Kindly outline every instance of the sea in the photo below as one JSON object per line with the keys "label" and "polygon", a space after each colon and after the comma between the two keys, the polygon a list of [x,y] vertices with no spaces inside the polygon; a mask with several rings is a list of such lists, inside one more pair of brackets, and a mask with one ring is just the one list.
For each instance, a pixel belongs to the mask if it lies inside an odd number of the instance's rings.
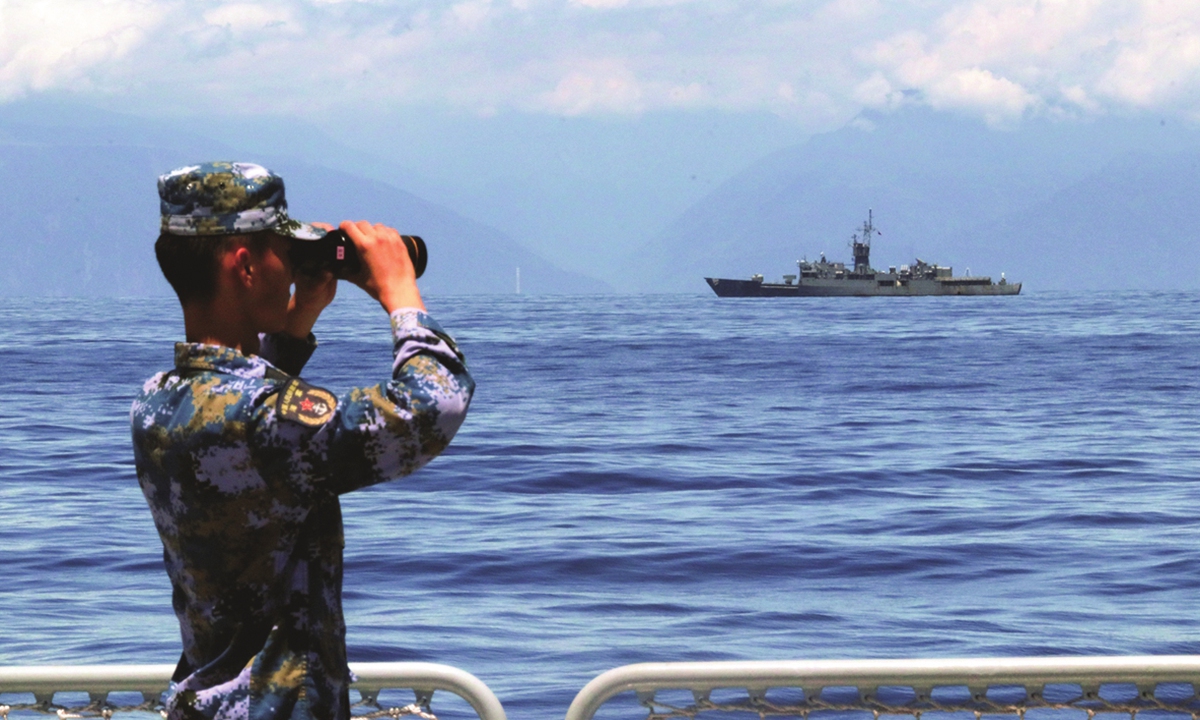
{"label": "sea", "polygon": [[[710,295],[430,296],[428,309],[460,343],[479,386],[467,420],[445,454],[414,475],[345,496],[345,603],[350,661],[430,661],[461,667],[487,683],[514,720],[560,719],[577,691],[597,674],[624,664],[651,661],[1163,654],[1200,653],[1200,292],[1029,292],[1016,297],[720,299]],[[180,648],[160,546],[133,472],[128,406],[146,376],[169,367],[183,324],[173,299],[0,299],[0,665],[174,663]],[[316,325],[320,346],[304,374],[311,383],[339,392],[387,377],[391,341],[385,312],[348,286]],[[438,695],[433,708],[455,715],[455,700]]]}

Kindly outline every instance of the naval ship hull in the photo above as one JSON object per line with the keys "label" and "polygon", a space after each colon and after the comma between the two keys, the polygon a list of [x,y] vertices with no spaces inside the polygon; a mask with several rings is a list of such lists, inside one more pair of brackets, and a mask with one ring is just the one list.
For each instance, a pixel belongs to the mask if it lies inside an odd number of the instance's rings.
{"label": "naval ship hull", "polygon": [[747,280],[716,278],[705,278],[710,286],[719,297],[754,297],[911,296],[972,295],[987,296],[1020,294],[1021,283],[993,283],[989,278],[956,277],[900,280],[871,278],[860,279],[806,278],[795,284],[763,282],[759,280]]}

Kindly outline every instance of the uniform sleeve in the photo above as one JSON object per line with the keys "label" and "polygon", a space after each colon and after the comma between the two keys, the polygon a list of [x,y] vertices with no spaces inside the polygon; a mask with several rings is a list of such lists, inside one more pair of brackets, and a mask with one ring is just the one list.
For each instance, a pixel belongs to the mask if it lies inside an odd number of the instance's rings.
{"label": "uniform sleeve", "polygon": [[297,338],[285,332],[259,335],[260,345],[259,356],[281,370],[293,376],[298,376],[318,345],[314,336],[311,331],[305,339]]}
{"label": "uniform sleeve", "polygon": [[354,389],[340,398],[334,414],[313,439],[315,448],[324,447],[326,480],[335,492],[342,493],[409,474],[427,463],[445,449],[464,421],[474,390],[474,382],[453,339],[426,313],[412,308],[395,310],[391,315],[394,359],[390,381],[378,385]]}

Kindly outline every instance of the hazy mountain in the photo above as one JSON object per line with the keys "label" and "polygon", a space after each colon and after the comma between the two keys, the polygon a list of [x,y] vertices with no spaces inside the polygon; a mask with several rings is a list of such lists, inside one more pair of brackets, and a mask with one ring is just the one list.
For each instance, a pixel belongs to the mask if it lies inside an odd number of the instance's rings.
{"label": "hazy mountain", "polygon": [[[974,120],[919,108],[888,115],[867,114],[844,128],[762,158],[703,197],[631,258],[617,277],[622,290],[708,292],[702,276],[746,277],[758,271],[774,278],[792,270],[799,257],[848,259],[848,238],[871,208],[883,235],[874,238],[872,259],[877,268],[922,259],[1027,283],[1027,289],[1191,288],[1199,283],[1192,193],[1200,177],[1200,132],[1150,119],[1101,119],[1093,122],[1032,120],[1011,131],[991,129]],[[285,175],[293,213],[304,220],[368,217],[389,222],[428,240],[432,259],[422,288],[431,293],[512,293],[519,265],[523,292],[603,292],[609,287],[594,279],[560,269],[502,232],[386,183],[354,173],[353,151],[346,151],[334,171],[331,141],[310,128],[263,127],[277,142],[252,141],[255,147],[294,148],[295,155],[250,154],[208,138],[199,128],[43,102],[0,105],[0,289],[6,295],[133,295],[169,293],[152,258],[158,211],[153,179],[164,170],[199,159],[240,158],[260,161]],[[573,216],[548,196],[521,212],[558,216],[565,238],[578,228],[607,224],[604,212]],[[214,135],[250,139],[251,134],[226,129]],[[574,158],[585,166],[596,158]]]}
{"label": "hazy mountain", "polygon": [[819,136],[760,160],[693,206],[627,264],[628,290],[707,292],[703,276],[745,277],[758,272],[773,278],[795,270],[795,260],[826,253],[830,258],[849,261],[848,238],[872,208],[882,234],[873,240],[872,263],[877,267],[907,263],[916,258],[996,277],[1002,272],[1034,289],[1141,288],[1193,288],[1200,285],[1195,244],[1200,234],[1191,197],[1200,180],[1200,132],[1156,121],[1108,119],[1091,123],[1035,121],[1015,131],[992,130],[972,120],[925,110],[913,110],[889,116],[869,115],[836,132]]}
{"label": "hazy mountain", "polygon": [[65,107],[53,112],[8,107],[0,115],[0,249],[6,261],[0,264],[0,295],[62,295],[73,296],[170,294],[154,260],[153,243],[159,231],[155,177],[173,167],[206,159],[245,159],[261,162],[285,176],[291,212],[300,219],[336,221],[347,218],[364,218],[397,225],[404,232],[424,236],[430,251],[430,264],[421,285],[426,293],[513,293],[516,270],[519,266],[523,293],[587,293],[612,291],[604,282],[560,269],[526,249],[505,234],[389,185],[286,157],[249,157],[235,149],[200,136],[181,135],[171,127],[137,119],[88,111],[85,117],[73,116],[73,108]]}
{"label": "hazy mountain", "polygon": [[1130,152],[1026,209],[1006,215],[980,229],[972,254],[973,270],[1010,267],[1009,278],[1024,280],[1029,288],[1070,289],[1200,289],[1200,207],[1195,196],[1200,185],[1200,151],[1192,150],[1164,155],[1147,151]]}
{"label": "hazy mountain", "polygon": [[236,137],[240,146],[267,154],[319,159],[319,164],[388,183],[498,229],[559,267],[606,279],[614,274],[623,256],[641,246],[716,185],[769,152],[808,137],[793,121],[762,111],[736,113],[694,109],[661,110],[636,116],[612,115],[559,116],[508,110],[487,116],[445,108],[409,107],[372,116],[369,123],[347,122],[333,113],[316,127],[289,117],[193,117],[176,120],[185,132],[219,138]]}

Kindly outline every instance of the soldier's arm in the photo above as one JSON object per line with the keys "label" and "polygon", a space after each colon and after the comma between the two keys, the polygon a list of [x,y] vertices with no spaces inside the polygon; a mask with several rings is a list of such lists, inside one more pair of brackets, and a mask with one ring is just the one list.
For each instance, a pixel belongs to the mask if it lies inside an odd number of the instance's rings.
{"label": "soldier's arm", "polygon": [[390,380],[373,386],[356,388],[338,398],[297,378],[269,381],[267,392],[260,396],[254,443],[260,450],[263,462],[275,468],[271,474],[300,496],[339,494],[410,474],[433,459],[446,448],[465,419],[475,386],[454,340],[426,312],[412,308],[402,308],[390,314],[394,358]]}
{"label": "soldier's arm", "polygon": [[394,357],[391,380],[383,384],[355,389],[341,398],[331,416],[304,416],[305,408],[324,408],[334,400],[329,393],[313,389],[314,396],[306,399],[303,388],[293,385],[282,393],[278,406],[283,417],[320,424],[306,451],[306,462],[320,469],[326,489],[339,493],[409,474],[444,450],[465,418],[475,385],[452,338],[425,312],[407,249],[396,230],[377,224],[344,222],[341,226],[356,244],[365,269],[354,281],[387,310],[391,321]]}
{"label": "soldier's arm", "polygon": [[455,343],[431,316],[413,307],[391,312],[394,360],[391,381],[374,386],[354,389],[340,399],[334,416],[326,426],[327,436],[328,481],[333,492],[342,493],[409,474],[430,461],[446,448],[464,421],[474,390],[474,382]]}

